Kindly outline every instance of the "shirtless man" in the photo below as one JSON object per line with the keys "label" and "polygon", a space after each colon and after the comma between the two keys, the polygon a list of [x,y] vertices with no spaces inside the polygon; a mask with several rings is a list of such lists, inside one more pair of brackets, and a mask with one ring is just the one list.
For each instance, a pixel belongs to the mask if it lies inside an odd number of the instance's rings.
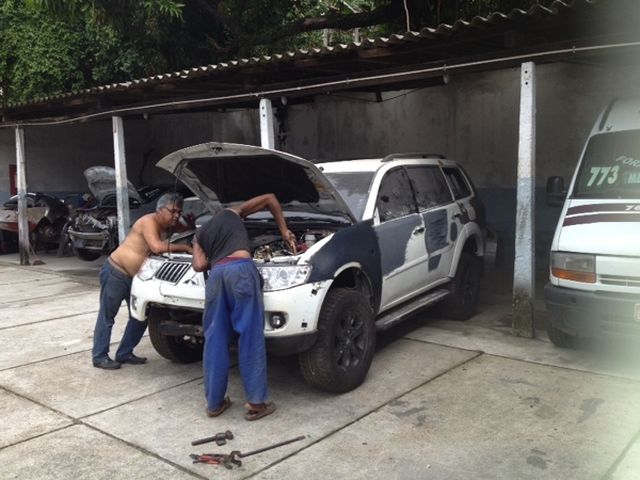
{"label": "shirtless man", "polygon": [[[111,370],[120,368],[122,363],[141,364],[146,363],[146,358],[137,356],[132,352],[143,336],[148,322],[141,322],[130,316],[114,360],[108,356],[112,328],[118,311],[124,299],[129,307],[129,299],[132,280],[150,253],[159,254],[167,252],[181,252],[192,253],[191,245],[171,245],[168,239],[171,231],[178,231],[186,229],[179,222],[182,211],[183,199],[179,194],[169,193],[159,198],[155,212],[142,217],[135,222],[122,244],[108,257],[100,272],[100,305],[94,333],[92,357],[94,367]],[[190,224],[187,228],[194,227]]]}

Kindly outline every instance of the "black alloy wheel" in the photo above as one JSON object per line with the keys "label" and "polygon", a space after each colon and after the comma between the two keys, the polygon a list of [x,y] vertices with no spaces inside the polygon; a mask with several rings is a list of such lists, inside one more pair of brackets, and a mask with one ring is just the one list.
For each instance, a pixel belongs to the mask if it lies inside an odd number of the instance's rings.
{"label": "black alloy wheel", "polygon": [[323,390],[338,393],[343,393],[354,389],[364,381],[372,361],[375,348],[375,329],[373,313],[365,297],[362,293],[352,289],[338,288],[328,292],[321,310],[318,326],[318,337],[316,343],[307,351],[300,354],[299,361],[302,373],[307,383]]}

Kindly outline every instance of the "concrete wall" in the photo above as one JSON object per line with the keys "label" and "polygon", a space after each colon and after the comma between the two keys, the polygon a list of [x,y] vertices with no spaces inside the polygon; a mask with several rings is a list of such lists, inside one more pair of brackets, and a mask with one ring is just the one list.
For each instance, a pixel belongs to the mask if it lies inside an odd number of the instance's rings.
{"label": "concrete wall", "polygon": [[[25,128],[25,152],[28,190],[45,192],[60,196],[75,192],[86,191],[86,182],[82,172],[87,168],[96,165],[114,165],[113,148],[112,125],[110,120],[84,124]],[[8,164],[16,164],[15,141],[14,129],[1,129],[0,134],[0,201],[4,201],[9,195]],[[128,169],[129,176],[133,179],[142,161],[141,149],[145,142],[147,133],[141,127],[141,122],[127,122],[126,134]]]}
{"label": "concrete wall", "polygon": [[[444,154],[460,161],[471,175],[486,204],[488,220],[501,237],[501,256],[508,263],[513,255],[513,243],[518,135],[520,67],[462,76],[452,75],[447,85],[416,90],[384,93],[380,102],[371,94],[349,92],[316,97],[313,103],[279,108],[279,149],[316,161],[377,156],[393,152],[421,151]],[[538,254],[544,260],[559,211],[544,206],[544,186],[548,175],[562,175],[569,181],[584,142],[598,113],[614,97],[640,95],[640,68],[607,68],[576,64],[537,65],[537,174],[536,229]],[[169,183],[173,180],[152,166],[164,155],[182,147],[213,140],[259,145],[260,140],[257,101],[256,109],[225,112],[153,116],[146,120],[125,119],[126,151],[129,177],[134,184]],[[87,189],[81,172],[90,165],[113,165],[111,121],[53,127],[29,127],[25,134],[29,190],[62,193]],[[0,202],[8,196],[8,163],[15,163],[14,131],[0,130]]]}
{"label": "concrete wall", "polygon": [[[447,85],[414,91],[384,93],[382,102],[376,103],[373,95],[345,94],[317,98],[313,105],[290,107],[287,122],[289,130],[283,149],[307,158],[326,160],[343,157],[349,158],[403,151],[417,151],[442,153],[461,162],[473,178],[486,204],[488,221],[500,236],[498,260],[508,265],[513,256],[513,249],[519,126],[520,67],[463,76],[452,76]],[[597,115],[613,97],[640,95],[640,68],[612,69],[575,64],[538,65],[537,75],[536,242],[540,263],[543,267],[560,210],[544,205],[544,192],[547,176],[562,175],[569,182],[583,145]]]}
{"label": "concrete wall", "polygon": [[167,154],[184,147],[211,141],[229,142],[256,145],[260,144],[259,120],[256,103],[256,110],[240,110],[221,113],[189,114],[151,117],[148,122],[148,148],[151,152],[149,165],[145,169],[145,181],[152,183],[164,183],[171,180],[170,176],[154,166],[157,161]]}

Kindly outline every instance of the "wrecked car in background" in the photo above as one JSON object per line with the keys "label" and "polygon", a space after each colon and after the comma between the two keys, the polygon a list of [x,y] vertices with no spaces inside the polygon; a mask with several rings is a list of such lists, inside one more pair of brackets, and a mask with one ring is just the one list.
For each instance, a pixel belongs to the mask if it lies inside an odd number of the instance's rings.
{"label": "wrecked car in background", "polygon": [[[176,151],[160,161],[158,166],[174,174],[202,200],[212,212],[266,192],[274,192],[281,204],[290,230],[298,239],[298,254],[292,254],[282,240],[272,216],[264,211],[245,218],[254,260],[264,280],[265,334],[269,351],[279,354],[297,353],[302,374],[309,384],[331,392],[346,392],[363,383],[375,349],[376,330],[385,330],[421,308],[438,303],[443,315],[464,321],[475,313],[484,251],[484,208],[465,172],[458,164],[439,155],[416,154],[392,155],[383,158],[315,164],[286,153],[247,145],[208,143]],[[148,320],[151,343],[162,356],[176,362],[200,361],[203,343],[201,319],[205,295],[205,276],[192,270],[189,254],[150,256],[133,281],[130,302],[132,316]]]}
{"label": "wrecked car in background", "polygon": [[[77,209],[65,228],[69,243],[74,253],[81,259],[89,261],[94,260],[113,251],[119,244],[118,231],[117,204],[115,172],[114,167],[96,166],[85,169],[84,174],[93,199],[83,206]],[[155,210],[157,200],[162,194],[171,190],[173,186],[147,186],[137,189],[128,181],[128,187],[130,218],[131,225],[140,217]],[[183,193],[183,187],[179,193]]]}
{"label": "wrecked car in background", "polygon": [[[63,201],[50,195],[39,193],[26,193],[28,229],[30,236],[30,242],[34,248],[54,246],[59,244],[63,228],[68,219],[68,209]],[[18,196],[16,195],[5,202],[0,211],[0,230],[11,232],[16,236],[18,232]]]}

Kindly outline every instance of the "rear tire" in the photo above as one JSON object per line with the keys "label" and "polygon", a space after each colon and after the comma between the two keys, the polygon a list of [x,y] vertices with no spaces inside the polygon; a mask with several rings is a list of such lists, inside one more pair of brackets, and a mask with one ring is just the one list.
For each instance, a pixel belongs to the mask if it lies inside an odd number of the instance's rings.
{"label": "rear tire", "polygon": [[350,289],[341,288],[329,291],[322,306],[318,326],[318,337],[316,343],[307,351],[299,354],[299,362],[302,373],[307,383],[322,390],[337,393],[347,392],[357,387],[364,381],[371,364],[375,348],[375,329],[373,313],[365,297],[360,292]]}
{"label": "rear tire", "polygon": [[467,252],[462,252],[455,275],[449,286],[451,292],[438,306],[438,311],[443,317],[455,320],[466,320],[472,317],[476,311],[481,274],[481,269],[480,260],[474,255]]}
{"label": "rear tire", "polygon": [[150,310],[148,317],[149,323],[149,336],[154,349],[163,357],[175,363],[193,363],[202,360],[204,340],[199,337],[183,336],[173,336],[165,335],[161,332],[160,327],[161,322],[165,319],[162,314],[157,311]]}

